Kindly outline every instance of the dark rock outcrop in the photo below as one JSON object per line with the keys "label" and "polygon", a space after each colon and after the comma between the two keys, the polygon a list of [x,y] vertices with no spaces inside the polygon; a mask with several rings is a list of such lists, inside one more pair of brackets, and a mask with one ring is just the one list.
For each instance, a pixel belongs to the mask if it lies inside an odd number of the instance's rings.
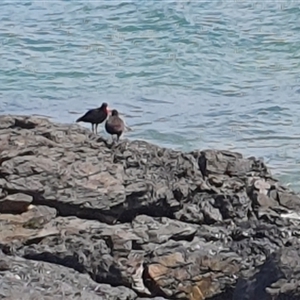
{"label": "dark rock outcrop", "polygon": [[0,238],[0,296],[6,299],[30,299],[62,299],[214,299],[235,300],[300,299],[300,197],[274,179],[263,162],[254,158],[244,158],[241,154],[227,151],[207,150],[185,153],[152,145],[146,142],[125,140],[113,145],[107,143],[104,139],[77,125],[54,124],[46,119],[22,116],[0,116]]}

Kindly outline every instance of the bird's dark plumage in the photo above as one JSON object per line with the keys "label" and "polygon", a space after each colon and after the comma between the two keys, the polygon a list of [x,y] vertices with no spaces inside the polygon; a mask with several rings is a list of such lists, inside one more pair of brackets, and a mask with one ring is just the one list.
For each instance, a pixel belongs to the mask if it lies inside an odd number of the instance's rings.
{"label": "bird's dark plumage", "polygon": [[94,133],[94,125],[96,125],[95,129],[95,133],[97,133],[97,129],[98,125],[105,121],[108,115],[108,104],[104,102],[99,108],[93,109],[92,109],[87,112],[81,117],[76,120],[76,122],[80,122],[91,123],[92,125],[92,130]]}
{"label": "bird's dark plumage", "polygon": [[107,132],[108,133],[113,136],[113,135],[117,135],[117,142],[125,129],[125,125],[124,122],[119,116],[119,115],[118,111],[114,109],[112,112],[111,116],[108,118],[105,124],[105,128]]}

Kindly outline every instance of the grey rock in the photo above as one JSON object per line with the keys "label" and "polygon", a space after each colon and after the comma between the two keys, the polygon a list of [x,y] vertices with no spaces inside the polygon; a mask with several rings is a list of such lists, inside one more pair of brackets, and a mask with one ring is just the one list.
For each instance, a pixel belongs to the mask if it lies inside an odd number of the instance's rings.
{"label": "grey rock", "polygon": [[19,257],[9,257],[0,252],[0,298],[5,299],[22,299],[26,300],[39,299],[65,299],[81,299],[90,300],[94,299],[101,300],[123,300],[136,299],[136,294],[131,290],[124,287],[115,287],[105,284],[98,284],[91,279],[87,274],[81,274],[75,271],[71,268],[67,268],[54,264],[36,261],[26,260]]}
{"label": "grey rock", "polygon": [[274,299],[285,299],[296,300],[300,298],[300,282],[299,278],[297,278],[293,275],[300,272],[300,244],[298,245],[294,245],[290,247],[283,248],[269,255],[263,264],[258,268],[258,272],[248,278],[240,278],[238,282],[233,296],[233,300],[252,300],[259,299],[263,300]]}
{"label": "grey rock", "polygon": [[286,299],[299,299],[299,276],[300,197],[273,178],[263,162],[253,157],[245,158],[239,153],[210,149],[186,153],[164,148],[141,141],[123,140],[116,144],[109,144],[106,140],[75,124],[71,125],[53,123],[43,118],[23,116],[0,116],[0,248],[3,252],[0,256],[0,297],[7,299],[50,299],[54,293],[63,299],[214,299]]}

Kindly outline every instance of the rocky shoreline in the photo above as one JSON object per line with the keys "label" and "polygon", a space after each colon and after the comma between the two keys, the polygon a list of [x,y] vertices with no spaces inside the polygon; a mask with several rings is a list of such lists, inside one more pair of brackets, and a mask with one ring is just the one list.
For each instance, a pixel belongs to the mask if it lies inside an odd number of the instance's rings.
{"label": "rocky shoreline", "polygon": [[245,158],[239,153],[217,150],[202,150],[187,153],[159,147],[142,141],[123,140],[113,145],[90,131],[75,124],[70,125],[53,123],[46,119],[29,116],[0,116],[0,280],[0,299],[144,299],[235,300],[300,299],[300,197],[273,178],[264,163],[253,157]]}

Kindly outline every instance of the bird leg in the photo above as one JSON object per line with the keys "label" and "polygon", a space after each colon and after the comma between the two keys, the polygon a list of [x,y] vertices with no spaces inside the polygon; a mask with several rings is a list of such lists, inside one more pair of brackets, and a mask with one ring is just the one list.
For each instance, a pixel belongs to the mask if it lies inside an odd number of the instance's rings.
{"label": "bird leg", "polygon": [[95,128],[96,128],[95,132],[97,135],[97,130],[98,124],[96,124]]}
{"label": "bird leg", "polygon": [[94,124],[92,122],[92,131],[94,134]]}
{"label": "bird leg", "polygon": [[115,144],[116,140],[113,134],[112,136],[112,144]]}

